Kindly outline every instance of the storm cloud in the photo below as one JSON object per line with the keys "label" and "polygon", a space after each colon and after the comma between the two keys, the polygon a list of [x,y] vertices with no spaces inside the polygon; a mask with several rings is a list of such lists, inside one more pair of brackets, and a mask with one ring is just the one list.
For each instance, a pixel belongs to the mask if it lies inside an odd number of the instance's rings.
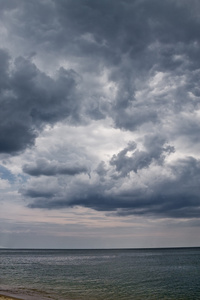
{"label": "storm cloud", "polygon": [[[27,177],[22,186],[17,187],[28,208],[60,209],[79,206],[122,216],[128,215],[179,218],[198,218],[200,203],[199,185],[200,179],[199,135],[200,129],[200,47],[199,20],[200,4],[194,0],[188,1],[133,0],[95,0],[60,0],[30,1],[21,0],[17,1],[1,2],[1,15],[3,48],[0,52],[0,151],[2,158],[12,160],[12,157],[21,157],[20,166],[12,171]],[[118,134],[118,139],[113,139],[114,133]],[[43,142],[46,138],[48,143]]]}
{"label": "storm cloud", "polygon": [[74,165],[58,164],[56,162],[52,162],[50,163],[44,159],[38,159],[35,166],[30,164],[23,167],[23,171],[28,174],[32,176],[38,176],[43,175],[48,176],[52,176],[60,174],[65,175],[71,175],[71,176],[82,173],[87,173],[88,171],[87,167],[85,166]]}
{"label": "storm cloud", "polygon": [[[85,206],[96,210],[108,212],[113,211],[116,215],[131,215],[129,214],[178,218],[197,218],[199,215],[199,203],[200,199],[199,192],[200,168],[200,161],[190,157],[178,160],[174,163],[158,165],[155,161],[150,162],[150,159],[145,152],[138,153],[136,149],[136,155],[131,157],[124,156],[118,166],[115,161],[115,165],[111,159],[111,166],[115,167],[114,169],[109,167],[103,172],[99,172],[99,167],[97,171],[99,177],[93,182],[78,181],[70,185],[67,189],[63,187],[63,189],[47,195],[40,194],[41,186],[37,189],[32,186],[27,189],[26,194],[33,199],[40,197],[28,205],[32,208],[42,208],[53,209],[77,206]],[[132,143],[115,157],[121,157],[128,150],[132,149],[136,146]]]}
{"label": "storm cloud", "polygon": [[55,79],[50,78],[49,76],[42,72],[29,60],[20,56],[14,60],[14,65],[10,71],[9,60],[9,55],[5,50],[1,50],[0,54],[0,58],[3,62],[3,67],[1,70],[1,83],[0,91],[1,89],[0,134],[0,153],[13,153],[24,150],[28,147],[33,146],[35,139],[44,126],[47,124],[51,125],[63,119],[70,117],[75,120],[77,112],[76,98],[74,96],[76,84],[76,75],[74,71],[60,68]]}

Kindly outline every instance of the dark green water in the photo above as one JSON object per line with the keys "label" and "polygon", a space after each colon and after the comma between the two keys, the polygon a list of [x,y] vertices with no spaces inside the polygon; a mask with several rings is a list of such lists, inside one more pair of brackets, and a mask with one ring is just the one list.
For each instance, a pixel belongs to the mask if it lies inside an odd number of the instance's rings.
{"label": "dark green water", "polygon": [[104,250],[16,250],[0,249],[0,293],[6,291],[12,294],[24,296],[24,299],[41,299],[45,296],[51,299],[104,300],[174,299],[178,300],[195,299],[200,299],[200,248],[177,248],[173,249],[126,249]]}

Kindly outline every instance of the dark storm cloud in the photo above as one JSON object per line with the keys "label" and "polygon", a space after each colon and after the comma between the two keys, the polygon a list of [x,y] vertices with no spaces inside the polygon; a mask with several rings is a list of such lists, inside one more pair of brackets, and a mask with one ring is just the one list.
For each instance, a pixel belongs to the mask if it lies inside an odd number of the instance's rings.
{"label": "dark storm cloud", "polygon": [[42,72],[29,60],[22,57],[17,58],[13,69],[9,71],[9,56],[5,50],[0,50],[1,69],[0,80],[0,89],[1,93],[0,102],[1,107],[0,116],[0,153],[14,153],[33,145],[39,131],[47,124],[53,124],[58,121],[69,117],[76,122],[77,116],[77,100],[74,95],[76,87],[77,75],[73,70],[67,70],[60,68],[57,74],[57,78],[53,79]]}
{"label": "dark storm cloud", "polygon": [[[112,104],[109,113],[115,123],[116,127],[122,128],[133,131],[146,122],[153,125],[161,120],[164,116],[159,112],[159,108],[164,109],[162,100],[163,96],[159,96],[159,102],[154,99],[149,99],[141,103],[135,96],[138,88],[136,82],[137,80],[146,81],[154,74],[158,71],[166,72],[173,72],[173,76],[180,75],[187,75],[187,71],[195,70],[199,68],[200,59],[199,52],[199,17],[198,19],[199,4],[195,1],[188,3],[181,1],[169,1],[162,3],[159,1],[88,1],[77,1],[75,7],[73,1],[63,1],[55,2],[55,6],[59,15],[60,33],[72,28],[73,35],[69,34],[59,47],[66,51],[70,48],[79,56],[89,57],[94,61],[96,65],[100,64],[110,69],[109,79],[116,83],[118,88],[117,94]],[[189,100],[182,100],[187,97],[187,92],[195,87],[193,85],[188,89],[185,87],[173,96],[175,103],[174,107],[165,103],[166,110],[171,109],[179,111],[184,110]],[[185,64],[187,59],[187,67]]]}
{"label": "dark storm cloud", "polygon": [[50,198],[56,195],[55,194],[53,191],[44,191],[33,189],[29,189],[25,191],[23,191],[23,195],[27,197],[34,198]]}
{"label": "dark storm cloud", "polygon": [[[133,142],[113,156],[107,165],[103,163],[98,164],[93,175],[97,177],[97,182],[92,178],[86,182],[75,181],[66,191],[65,183],[60,182],[58,187],[51,191],[45,186],[26,186],[22,192],[26,197],[30,197],[32,201],[28,206],[53,209],[79,205],[103,211],[114,211],[121,215],[131,214],[142,215],[157,215],[165,217],[198,217],[200,200],[199,195],[200,165],[199,159],[192,155],[188,157],[181,152],[183,159],[175,159],[170,164],[166,158],[175,151],[173,145],[180,136],[188,141],[187,146],[191,149],[191,145],[197,145],[199,126],[200,91],[199,87],[200,73],[200,21],[199,17],[200,5],[198,1],[170,0],[166,1],[154,0],[60,0],[28,1],[22,0],[17,2],[1,2],[1,16],[6,28],[16,43],[16,49],[20,52],[20,44],[24,42],[24,52],[16,59],[13,68],[12,59],[6,50],[0,51],[0,106],[0,152],[14,154],[34,145],[35,140],[46,124],[52,124],[67,119],[70,124],[80,124],[83,117],[89,121],[111,118],[115,127],[141,135],[141,149]],[[41,163],[25,165],[23,171],[29,175],[37,177],[44,175],[53,177],[61,174],[74,175],[87,172],[86,166],[69,166],[45,161]],[[57,73],[57,77],[51,77],[25,56],[25,53],[35,53],[36,58],[46,58],[46,65],[52,63],[51,59],[57,61],[59,66],[62,61],[74,64],[79,71],[60,68]],[[113,88],[108,96],[103,91],[104,86],[100,79],[104,71]],[[161,175],[154,176],[154,168],[160,168]],[[94,86],[94,77],[100,86]],[[144,172],[149,172],[145,177]]]}
{"label": "dark storm cloud", "polygon": [[[108,182],[104,183],[91,185],[81,184],[70,195],[66,195],[66,197],[56,197],[54,193],[48,196],[40,195],[40,199],[36,199],[28,206],[32,208],[44,208],[51,209],[78,206],[85,206],[97,210],[110,212],[112,211],[120,215],[131,215],[129,214],[155,216],[177,218],[195,218],[199,217],[200,210],[199,208],[200,200],[199,191],[200,169],[200,161],[190,157],[186,159],[178,160],[175,164],[170,166],[172,177],[162,177],[156,182],[150,181],[148,186],[137,188],[132,182],[132,186],[125,190],[120,190],[116,193],[109,193],[109,189],[112,184],[108,185]],[[29,189],[27,194],[32,198],[38,198],[38,194],[36,197],[33,191]]]}
{"label": "dark storm cloud", "polygon": [[68,175],[72,176],[83,173],[87,173],[88,171],[87,167],[82,165],[74,164],[75,165],[65,164],[61,164],[57,162],[50,162],[45,159],[38,159],[35,164],[28,164],[23,167],[23,171],[28,174],[32,176],[39,176],[43,175],[47,176],[64,175]]}
{"label": "dark storm cloud", "polygon": [[[199,208],[200,200],[199,192],[200,170],[200,161],[192,157],[187,157],[183,159],[179,159],[170,164],[166,164],[165,158],[171,153],[174,152],[174,148],[167,144],[165,140],[158,136],[148,136],[145,140],[146,151],[139,151],[135,142],[130,142],[127,147],[122,150],[116,155],[113,156],[110,162],[110,167],[103,162],[99,165],[95,171],[100,179],[93,183],[80,182],[71,187],[68,192],[58,190],[51,193],[46,196],[36,188],[31,187],[24,191],[24,195],[36,200],[28,205],[31,208],[44,208],[51,209],[78,206],[88,207],[100,211],[113,212],[121,216],[130,214],[178,218],[194,218],[198,217],[200,212]],[[149,169],[153,165],[161,168],[168,170],[168,176],[162,174],[154,176],[153,171],[147,176],[148,180],[141,186],[136,182],[137,178],[133,177],[131,181],[129,176],[131,172],[136,173],[141,178],[145,175],[141,172]],[[120,187],[121,184],[120,177],[128,184],[126,188]]]}
{"label": "dark storm cloud", "polygon": [[[199,38],[199,34],[197,25],[199,21],[198,16],[199,4],[195,1],[191,1],[190,4],[185,1],[175,1],[171,0],[163,3],[157,0],[150,1],[106,1],[78,0],[75,5],[73,0],[64,1],[54,1],[60,24],[63,29],[71,28],[72,23],[74,25],[73,30],[75,37],[89,33],[93,35],[95,41],[99,48],[107,42],[109,47],[113,53],[121,52],[120,54],[129,52],[133,56],[135,55],[140,56],[143,50],[146,50],[147,45],[157,40],[167,44],[178,43],[181,41],[188,42],[193,41]],[[81,50],[83,52],[85,44]]]}
{"label": "dark storm cloud", "polygon": [[[100,73],[104,67],[109,69],[109,79],[116,84],[117,88],[116,96],[108,106],[101,106],[102,99],[101,95],[93,94],[91,101],[87,104],[88,95],[84,92],[81,99],[74,95],[75,84],[78,75],[74,71],[60,69],[58,78],[54,80],[41,71],[32,63],[23,57],[17,59],[14,73],[8,75],[8,58],[3,58],[6,54],[2,52],[1,89],[4,89],[1,99],[3,99],[4,120],[1,124],[1,139],[0,152],[14,153],[33,145],[38,132],[44,124],[56,122],[70,116],[74,120],[79,121],[78,107],[85,106],[85,114],[87,118],[99,120],[105,118],[107,114],[113,119],[116,127],[132,131],[146,123],[154,125],[162,121],[165,116],[164,110],[184,111],[191,99],[187,99],[187,94],[190,90],[195,95],[199,93],[194,74],[188,76],[188,72],[198,69],[200,64],[199,45],[199,5],[197,1],[169,1],[162,3],[158,0],[148,1],[116,1],[94,0],[61,1],[22,1],[12,2],[8,5],[3,1],[1,5],[2,9],[2,19],[13,36],[22,40],[27,51],[38,53],[51,53],[55,58],[81,60],[82,68],[88,72]],[[142,101],[137,99],[138,81],[144,84],[159,71],[173,72],[173,76],[186,75],[186,86],[171,96],[170,103],[164,102],[164,95],[154,96]],[[195,99],[193,107],[199,103],[199,99]],[[12,118],[12,122],[5,122]]]}
{"label": "dark storm cloud", "polygon": [[[136,150],[137,146],[135,142],[130,142],[128,146],[117,154],[112,157],[110,164],[115,167],[117,172],[122,176],[126,176],[132,171],[136,172],[141,169],[149,167],[154,159],[157,163],[162,163],[163,159],[164,159],[165,155],[175,151],[173,147],[166,145],[164,148],[163,144],[166,142],[161,137],[157,136],[146,136],[144,143],[148,151]],[[127,153],[131,153],[128,157]]]}

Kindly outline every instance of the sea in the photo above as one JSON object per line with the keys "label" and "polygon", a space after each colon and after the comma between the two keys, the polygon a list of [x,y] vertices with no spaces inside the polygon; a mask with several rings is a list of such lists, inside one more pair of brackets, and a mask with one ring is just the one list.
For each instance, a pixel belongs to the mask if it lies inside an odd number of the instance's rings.
{"label": "sea", "polygon": [[196,300],[200,299],[200,248],[168,248],[162,249],[126,249],[64,250],[0,249],[0,294],[12,295],[19,298],[27,300],[91,300],[155,300],[159,299],[188,300]]}

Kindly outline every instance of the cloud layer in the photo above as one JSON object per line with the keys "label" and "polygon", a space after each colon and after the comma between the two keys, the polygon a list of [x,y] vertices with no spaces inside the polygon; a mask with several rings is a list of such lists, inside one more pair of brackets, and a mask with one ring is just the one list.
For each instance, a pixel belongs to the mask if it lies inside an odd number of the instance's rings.
{"label": "cloud layer", "polygon": [[[3,168],[23,179],[23,184],[16,187],[29,208],[57,209],[79,206],[122,216],[131,215],[179,218],[198,218],[200,203],[199,185],[200,179],[199,135],[200,127],[200,90],[199,86],[200,72],[200,53],[199,20],[200,6],[197,1],[170,1],[123,0],[111,1],[97,0],[57,1],[49,0],[32,2],[21,0],[1,3],[1,20],[2,25],[1,38],[4,45],[0,51],[0,150]],[[19,159],[16,168],[11,163]],[[118,131],[118,142],[114,137]],[[46,144],[42,142],[47,135]]]}

